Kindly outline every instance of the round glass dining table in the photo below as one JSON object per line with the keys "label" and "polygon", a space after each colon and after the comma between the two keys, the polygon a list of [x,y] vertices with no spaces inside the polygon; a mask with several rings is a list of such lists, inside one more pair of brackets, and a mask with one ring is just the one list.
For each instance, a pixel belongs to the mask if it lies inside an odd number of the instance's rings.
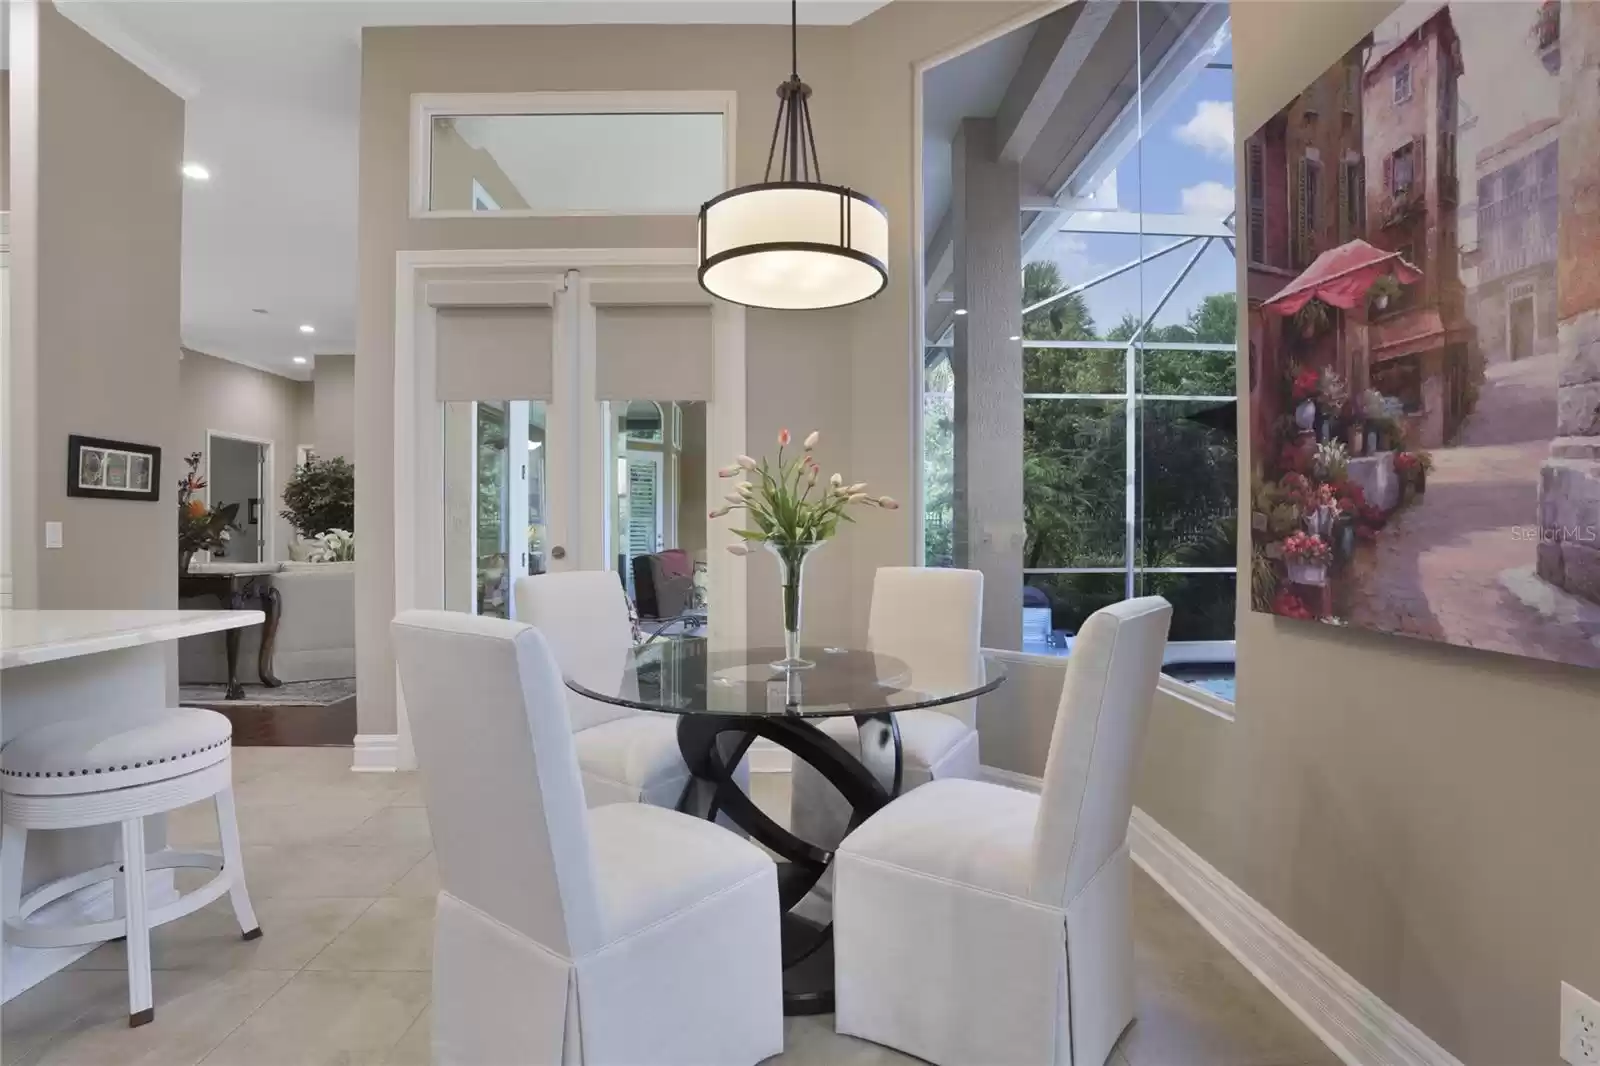
{"label": "round glass dining table", "polygon": [[[678,715],[678,744],[691,775],[677,808],[689,814],[733,824],[778,857],[779,902],[783,911],[784,991],[786,1014],[826,1013],[834,1008],[830,907],[825,892],[814,892],[833,859],[832,846],[802,840],[761,810],[740,783],[738,767],[757,738],[767,738],[806,762],[838,790],[851,809],[849,827],[854,828],[901,792],[904,756],[895,712],[961,703],[996,689],[1006,677],[1000,660],[983,655],[981,669],[958,682],[921,677],[901,660],[869,650],[807,646],[800,654],[814,665],[792,670],[772,665],[785,656],[782,648],[711,650],[705,639],[660,640],[633,649],[613,684],[565,680],[571,690],[604,703]],[[818,727],[818,719],[853,718],[860,739],[855,753]]]}

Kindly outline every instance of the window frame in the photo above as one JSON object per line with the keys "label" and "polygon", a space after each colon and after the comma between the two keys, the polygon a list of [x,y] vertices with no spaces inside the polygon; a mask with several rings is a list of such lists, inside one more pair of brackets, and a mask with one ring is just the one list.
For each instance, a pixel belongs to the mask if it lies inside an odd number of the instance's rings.
{"label": "window frame", "polygon": [[735,186],[734,136],[737,120],[735,91],[708,90],[667,92],[625,91],[603,92],[447,93],[413,94],[410,101],[410,219],[601,217],[605,216],[678,217],[697,215],[700,205],[669,211],[616,208],[555,210],[538,208],[485,210],[432,208],[432,132],[435,119],[463,116],[516,116],[594,114],[721,114],[723,123],[722,166],[724,190]]}
{"label": "window frame", "polygon": [[1393,103],[1397,105],[1409,102],[1413,96],[1413,72],[1410,60],[1403,60],[1397,64],[1393,74]]}

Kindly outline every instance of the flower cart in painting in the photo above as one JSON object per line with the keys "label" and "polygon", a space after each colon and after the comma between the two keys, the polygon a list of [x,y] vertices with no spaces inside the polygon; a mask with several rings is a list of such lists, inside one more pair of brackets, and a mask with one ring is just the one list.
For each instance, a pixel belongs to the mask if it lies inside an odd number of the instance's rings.
{"label": "flower cart in painting", "polygon": [[1262,304],[1262,310],[1280,321],[1284,343],[1293,360],[1283,374],[1282,415],[1273,425],[1254,490],[1252,592],[1254,607],[1288,617],[1334,620],[1341,597],[1341,582],[1356,560],[1361,543],[1372,541],[1395,509],[1421,491],[1424,453],[1404,451],[1408,424],[1402,403],[1367,386],[1365,365],[1347,365],[1346,329],[1403,297],[1403,287],[1419,281],[1422,273],[1400,256],[1355,239],[1319,256],[1302,274]]}

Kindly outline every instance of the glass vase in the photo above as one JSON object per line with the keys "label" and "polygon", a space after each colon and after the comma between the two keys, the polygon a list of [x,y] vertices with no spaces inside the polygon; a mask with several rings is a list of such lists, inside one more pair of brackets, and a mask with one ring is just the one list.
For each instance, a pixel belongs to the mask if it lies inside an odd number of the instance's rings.
{"label": "glass vase", "polygon": [[781,543],[766,541],[766,548],[779,560],[784,634],[784,658],[770,663],[774,669],[795,670],[810,668],[814,663],[801,657],[802,601],[802,587],[804,564],[809,556],[822,542]]}

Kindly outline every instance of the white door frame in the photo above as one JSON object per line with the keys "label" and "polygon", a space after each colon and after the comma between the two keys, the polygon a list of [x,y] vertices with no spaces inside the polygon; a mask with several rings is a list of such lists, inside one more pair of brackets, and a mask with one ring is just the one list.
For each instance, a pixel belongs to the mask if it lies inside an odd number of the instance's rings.
{"label": "white door frame", "polygon": [[211,500],[210,494],[212,443],[213,438],[224,438],[257,445],[263,448],[264,464],[261,472],[262,512],[260,524],[262,533],[261,548],[261,562],[272,562],[274,549],[273,520],[276,515],[270,505],[275,494],[275,459],[273,441],[235,432],[207,428],[204,458],[204,475],[206,482],[205,499],[209,507]]}
{"label": "white door frame", "polygon": [[[628,249],[446,249],[397,252],[394,391],[395,609],[443,608],[443,421],[435,384],[434,309],[428,302],[426,286],[443,282],[498,282],[510,289],[507,273],[519,270],[545,276],[606,268],[655,268],[693,281],[699,253],[693,247]],[[594,359],[577,358],[577,382],[564,382],[560,367],[573,362],[556,355],[554,388],[560,402],[573,404],[580,446],[558,464],[546,460],[548,492],[563,495],[577,538],[565,541],[581,567],[605,567],[604,517],[616,500],[605,501],[605,425],[597,398]],[[713,487],[720,459],[746,451],[745,315],[742,307],[716,300],[712,304],[714,345],[714,396],[707,404],[706,476]],[[713,647],[737,647],[746,644],[747,573],[745,559],[714,549],[708,552],[707,593],[712,606],[707,636]],[[398,768],[416,767],[403,696],[396,677]],[[580,353],[577,316],[566,313],[567,300],[555,299],[556,330],[566,332],[572,351]]]}

